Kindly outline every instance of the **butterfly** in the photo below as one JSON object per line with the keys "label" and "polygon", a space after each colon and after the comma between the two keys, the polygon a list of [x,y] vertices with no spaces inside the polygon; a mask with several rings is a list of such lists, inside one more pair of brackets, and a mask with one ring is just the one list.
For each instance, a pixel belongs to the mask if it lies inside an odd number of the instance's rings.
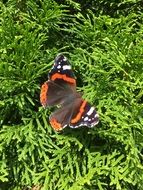
{"label": "butterfly", "polygon": [[81,94],[76,91],[76,80],[70,64],[68,60],[64,55],[60,54],[55,58],[54,64],[50,72],[49,73],[48,79],[41,87],[40,97],[40,101],[43,107],[45,108],[51,106],[55,106],[59,105],[60,106],[54,113],[53,112],[49,118],[49,120],[51,125],[55,131],[60,131],[64,129],[64,128],[68,126],[71,128],[77,128],[81,126],[86,126],[90,128],[98,124],[99,120],[99,116],[96,111],[94,107],[90,105],[90,103],[82,98]]}

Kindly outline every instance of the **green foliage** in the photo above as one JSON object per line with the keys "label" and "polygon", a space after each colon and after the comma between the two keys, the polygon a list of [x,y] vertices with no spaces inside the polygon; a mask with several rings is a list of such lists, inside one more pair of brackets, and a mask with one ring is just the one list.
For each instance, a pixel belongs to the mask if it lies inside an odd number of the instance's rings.
{"label": "green foliage", "polygon": [[[0,37],[1,41],[0,52],[1,56],[0,67],[0,123],[1,127],[0,136],[0,188],[4,190],[11,189],[27,189],[58,190],[90,190],[97,189],[101,190],[110,189],[125,190],[136,189],[143,190],[143,167],[142,163],[143,155],[143,83],[143,18],[141,2],[133,0],[119,1],[89,1],[79,1],[67,0],[62,2],[49,0],[26,0],[24,1],[11,0],[1,3],[1,16]],[[97,109],[100,116],[100,124],[96,127],[92,129],[83,128],[79,129],[72,129],[66,128],[63,132],[59,134],[53,131],[48,121],[48,117],[52,110],[50,109],[44,110],[39,103],[40,85],[47,80],[47,75],[52,66],[54,57],[60,52],[64,52],[70,59],[77,78],[78,90],[83,92],[83,96],[93,104]],[[129,5],[131,8],[129,12]]]}

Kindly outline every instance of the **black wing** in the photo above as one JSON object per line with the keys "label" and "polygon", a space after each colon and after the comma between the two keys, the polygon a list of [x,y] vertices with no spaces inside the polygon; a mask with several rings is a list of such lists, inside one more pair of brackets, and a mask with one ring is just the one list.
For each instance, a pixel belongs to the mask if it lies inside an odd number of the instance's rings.
{"label": "black wing", "polygon": [[98,124],[99,122],[99,116],[96,111],[95,108],[90,105],[87,101],[83,100],[82,104],[81,105],[78,110],[78,111],[72,119],[70,123],[70,127],[73,128],[77,128],[81,126],[86,126],[90,128]]}
{"label": "black wing", "polygon": [[45,107],[50,106],[59,105],[63,104],[66,99],[73,94],[73,93],[72,89],[68,86],[67,85],[63,86],[65,85],[60,85],[52,81],[46,81],[42,86],[41,88],[40,99],[41,104]]}
{"label": "black wing", "polygon": [[60,83],[62,79],[63,81],[73,85],[76,85],[76,82],[75,77],[70,64],[68,60],[64,55],[60,54],[55,58],[55,61],[53,67],[49,73],[49,79],[53,81],[58,82],[59,79]]}

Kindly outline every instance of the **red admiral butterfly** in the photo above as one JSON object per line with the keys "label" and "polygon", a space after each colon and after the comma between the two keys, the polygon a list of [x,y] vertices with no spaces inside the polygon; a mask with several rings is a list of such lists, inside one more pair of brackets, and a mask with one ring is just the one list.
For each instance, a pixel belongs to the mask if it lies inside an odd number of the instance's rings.
{"label": "red admiral butterfly", "polygon": [[60,109],[59,107],[50,117],[50,123],[53,128],[57,131],[59,131],[69,125],[69,127],[73,128],[77,128],[81,126],[93,127],[94,126],[98,124],[99,120],[99,116],[96,111],[94,107],[91,107],[91,106],[87,101],[82,99],[81,95],[76,91],[76,81],[72,70],[68,60],[67,59],[64,55],[60,54],[55,58],[55,62],[53,67],[49,73],[49,80],[44,83],[41,88],[40,99],[41,104],[45,107],[50,106],[60,105]]}

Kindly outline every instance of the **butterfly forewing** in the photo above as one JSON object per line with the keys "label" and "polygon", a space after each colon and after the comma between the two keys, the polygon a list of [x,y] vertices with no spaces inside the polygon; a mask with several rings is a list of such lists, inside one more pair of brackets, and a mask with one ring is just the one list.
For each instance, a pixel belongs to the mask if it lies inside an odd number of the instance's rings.
{"label": "butterfly forewing", "polygon": [[64,103],[64,102],[69,95],[71,95],[73,91],[72,90],[70,87],[71,86],[65,85],[61,85],[52,81],[46,81],[42,86],[41,88],[40,99],[41,104],[45,107],[48,106],[60,105],[60,104]]}
{"label": "butterfly forewing", "polygon": [[76,85],[76,82],[74,74],[71,68],[71,64],[70,66],[68,59],[64,56],[60,54],[61,55],[58,55],[55,59],[54,65],[50,72],[49,71],[49,76],[50,80],[54,81],[58,81],[60,79],[66,82],[68,83],[66,84],[71,84]]}

